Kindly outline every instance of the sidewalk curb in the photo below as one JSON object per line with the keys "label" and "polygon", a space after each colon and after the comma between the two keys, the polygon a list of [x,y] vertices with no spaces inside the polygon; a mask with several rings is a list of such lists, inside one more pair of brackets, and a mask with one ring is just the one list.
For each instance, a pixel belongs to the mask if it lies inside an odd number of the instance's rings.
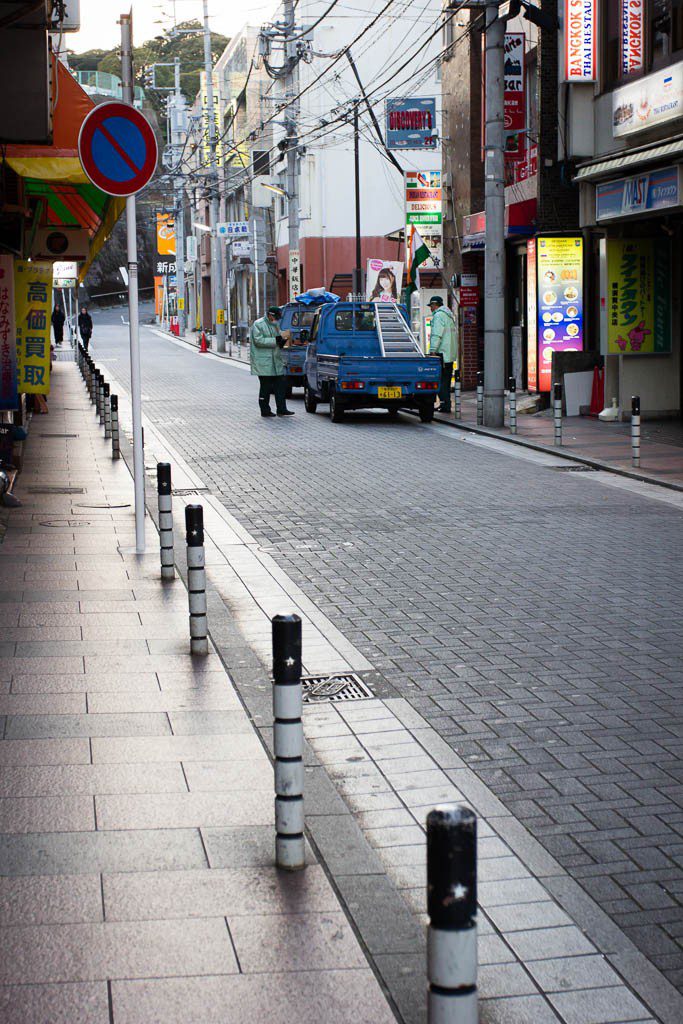
{"label": "sidewalk curb", "polygon": [[[550,455],[573,462],[585,465],[597,470],[608,472],[642,482],[681,492],[683,492],[683,485],[661,479],[645,473],[625,469],[603,461],[572,453],[557,447],[544,445],[515,435],[504,434],[496,430],[472,424],[462,421],[451,421],[442,415],[436,414],[433,421],[456,429],[492,438]],[[403,410],[412,414],[412,410]]]}

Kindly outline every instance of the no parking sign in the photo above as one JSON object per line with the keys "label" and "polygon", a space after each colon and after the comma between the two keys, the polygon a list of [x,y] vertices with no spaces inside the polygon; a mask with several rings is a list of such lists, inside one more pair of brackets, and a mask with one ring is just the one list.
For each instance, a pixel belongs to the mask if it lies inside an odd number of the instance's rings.
{"label": "no parking sign", "polygon": [[156,169],[158,154],[156,138],[148,120],[132,106],[118,101],[113,101],[97,105],[83,121],[79,134],[78,147],[81,164],[90,181],[106,194],[120,197],[133,195],[142,189],[151,179]]}

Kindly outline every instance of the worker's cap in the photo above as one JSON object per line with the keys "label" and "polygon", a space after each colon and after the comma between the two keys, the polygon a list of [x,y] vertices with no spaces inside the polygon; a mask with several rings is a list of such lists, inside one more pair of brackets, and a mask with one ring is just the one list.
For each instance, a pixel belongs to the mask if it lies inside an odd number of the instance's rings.
{"label": "worker's cap", "polygon": [[280,317],[280,308],[277,306],[272,306],[270,307],[269,307],[267,312],[272,315],[273,315],[278,318]]}
{"label": "worker's cap", "polygon": [[443,299],[438,296],[432,296],[429,301],[430,306],[435,304],[439,306],[443,305]]}

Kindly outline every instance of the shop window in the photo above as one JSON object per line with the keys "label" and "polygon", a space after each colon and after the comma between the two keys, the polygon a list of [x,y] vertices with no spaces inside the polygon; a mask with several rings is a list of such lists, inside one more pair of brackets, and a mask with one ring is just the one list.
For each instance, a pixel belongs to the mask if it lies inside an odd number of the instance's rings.
{"label": "shop window", "polygon": [[651,0],[649,18],[650,47],[652,63],[655,67],[666,63],[671,56],[683,47],[683,0]]}

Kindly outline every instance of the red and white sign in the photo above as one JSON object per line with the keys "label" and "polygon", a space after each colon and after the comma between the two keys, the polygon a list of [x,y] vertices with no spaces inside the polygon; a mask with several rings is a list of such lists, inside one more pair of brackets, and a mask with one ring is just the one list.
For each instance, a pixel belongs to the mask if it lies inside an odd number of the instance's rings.
{"label": "red and white sign", "polygon": [[570,82],[595,82],[597,74],[597,0],[564,0],[564,11],[565,81]]}
{"label": "red and white sign", "polygon": [[645,0],[622,0],[622,30],[621,34],[622,74],[625,76],[636,73],[642,70],[644,66],[645,20]]}
{"label": "red and white sign", "polygon": [[504,47],[505,54],[504,73],[504,128],[506,132],[520,132],[526,130],[526,99],[525,76],[525,33],[506,33]]}

